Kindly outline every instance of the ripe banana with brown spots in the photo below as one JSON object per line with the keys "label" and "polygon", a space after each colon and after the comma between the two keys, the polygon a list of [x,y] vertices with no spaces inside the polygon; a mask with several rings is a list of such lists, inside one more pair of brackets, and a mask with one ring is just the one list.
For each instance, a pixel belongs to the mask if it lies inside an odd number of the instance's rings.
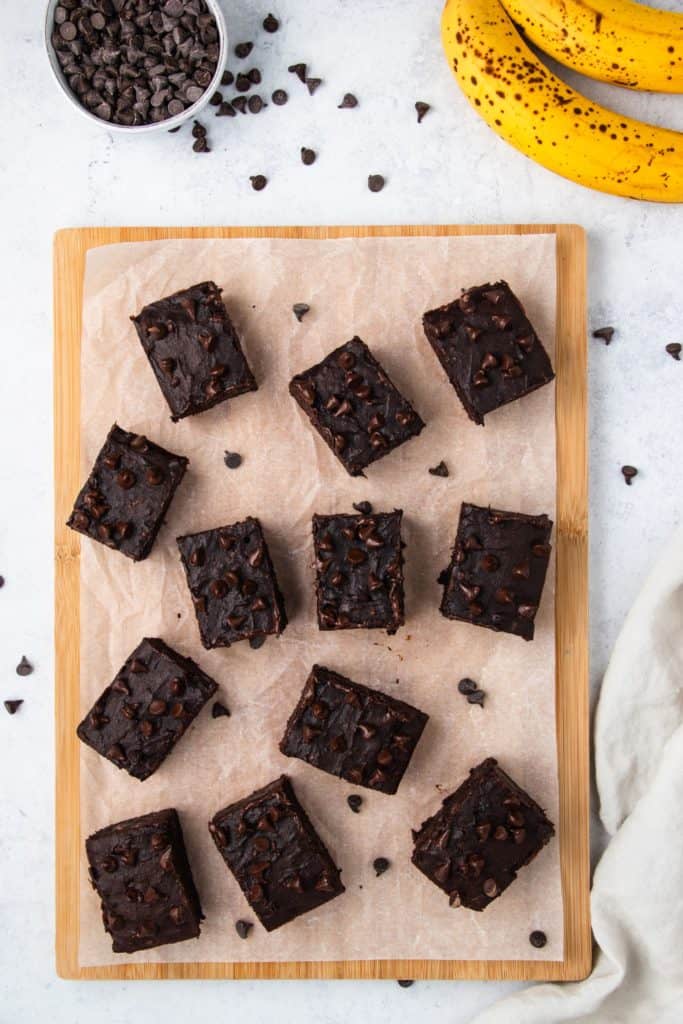
{"label": "ripe banana with brown spots", "polygon": [[528,39],[559,62],[588,76],[628,88],[674,93],[683,93],[683,14],[659,10],[631,0],[501,0],[503,6]]}
{"label": "ripe banana with brown spots", "polygon": [[597,190],[633,198],[672,203],[683,202],[683,134],[647,124],[611,111],[587,99],[555,76],[530,50],[498,0],[447,0],[442,17],[442,40],[449,64],[468,100],[499,135],[522,152],[555,173]]}

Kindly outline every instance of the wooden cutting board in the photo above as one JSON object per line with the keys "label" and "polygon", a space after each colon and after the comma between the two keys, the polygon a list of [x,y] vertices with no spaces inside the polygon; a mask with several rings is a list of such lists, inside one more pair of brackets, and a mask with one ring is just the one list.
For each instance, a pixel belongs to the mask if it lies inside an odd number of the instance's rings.
{"label": "wooden cutting board", "polygon": [[[584,230],[574,225],[439,226],[267,228],[97,228],[60,230],[54,248],[55,529],[56,767],[56,963],[59,976],[70,979],[263,978],[572,980],[585,977],[591,969],[591,937],[589,907],[589,763],[587,530],[586,247]],[[557,517],[555,537],[557,560],[556,623],[556,686],[560,808],[560,853],[564,911],[564,960],[378,960],[326,962],[121,964],[98,967],[79,967],[79,856],[81,848],[78,745],[80,620],[79,597],[80,536],[64,526],[80,482],[80,352],[83,285],[86,252],[91,248],[114,243],[183,238],[274,237],[319,239],[374,236],[510,235],[554,232],[557,240],[557,344],[556,361]]]}

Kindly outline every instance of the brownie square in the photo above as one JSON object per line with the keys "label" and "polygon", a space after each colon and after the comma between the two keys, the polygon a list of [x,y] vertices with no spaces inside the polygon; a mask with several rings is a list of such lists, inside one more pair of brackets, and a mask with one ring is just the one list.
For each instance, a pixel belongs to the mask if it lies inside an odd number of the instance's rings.
{"label": "brownie square", "polygon": [[424,314],[423,323],[425,333],[469,416],[475,423],[484,424],[485,415],[499,407],[522,397],[550,382],[554,374],[548,355],[525,313],[523,306],[505,281],[469,288],[459,299]]}
{"label": "brownie square", "polygon": [[175,809],[166,809],[110,825],[90,836],[85,843],[91,881],[101,900],[102,919],[106,931],[112,936],[114,953],[128,953],[198,937],[203,914],[187,857],[179,818]]}
{"label": "brownie square", "polygon": [[252,641],[282,632],[288,623],[285,608],[260,522],[253,517],[241,522],[215,529],[181,537],[177,541],[194,605],[202,642],[206,649],[224,646],[246,639]]}
{"label": "brownie square", "polygon": [[226,400],[257,389],[256,381],[243,353],[239,338],[221,299],[222,290],[209,280],[147,305],[133,320],[142,345],[175,421],[204,411]]}
{"label": "brownie square", "polygon": [[67,525],[73,529],[116,550],[137,561],[144,560],[150,552],[171,501],[188,465],[188,459],[164,449],[143,436],[127,432],[114,423],[85,484],[77,497]]}
{"label": "brownie square", "polygon": [[532,641],[534,634],[534,621],[541,598],[551,551],[549,540],[553,524],[547,515],[534,516],[491,509],[463,503],[450,565],[439,577],[439,582],[445,587],[440,611],[446,617],[518,635]]}
{"label": "brownie square", "polygon": [[315,664],[287,726],[279,748],[286,756],[297,757],[311,765],[354,784],[389,794],[396,792],[429,717],[413,706],[355,682],[322,666]]}
{"label": "brownie square", "polygon": [[79,738],[118,767],[127,770],[130,775],[143,781],[157,770],[217,688],[216,682],[203,672],[193,660],[182,656],[157,638],[145,638],[131,654],[111,684],[103,692],[76,730]]}
{"label": "brownie square", "polygon": [[366,515],[313,515],[313,534],[316,565],[316,590],[318,625],[321,630],[360,628],[382,628],[392,635],[404,622],[403,563],[401,533],[402,511]]}
{"label": "brownie square", "polygon": [[327,444],[352,476],[361,475],[366,467],[420,432],[425,425],[408,400],[404,398],[362,340],[355,336],[351,341],[333,351],[321,362],[293,378],[288,389]]}
{"label": "brownie square", "polygon": [[338,869],[299,802],[287,777],[282,777],[239,801],[218,812],[208,826],[217,847],[257,917],[269,932],[333,899],[345,891]]}
{"label": "brownie square", "polygon": [[541,807],[500,768],[495,758],[488,758],[470,771],[469,777],[444,801],[440,810],[413,833],[414,847],[412,862],[436,885],[448,894],[451,906],[482,911],[514,881],[518,871],[532,860],[554,835],[554,827]]}

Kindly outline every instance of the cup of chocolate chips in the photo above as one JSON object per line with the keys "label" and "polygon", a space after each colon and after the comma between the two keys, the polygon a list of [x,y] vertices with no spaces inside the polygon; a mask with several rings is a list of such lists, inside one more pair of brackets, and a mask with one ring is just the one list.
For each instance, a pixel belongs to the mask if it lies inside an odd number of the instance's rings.
{"label": "cup of chocolate chips", "polygon": [[129,133],[146,133],[160,129],[171,130],[197,115],[217,89],[226,61],[228,49],[227,31],[219,0],[49,0],[46,13],[45,40],[49,60],[57,82],[74,107],[89,119],[111,130]]}

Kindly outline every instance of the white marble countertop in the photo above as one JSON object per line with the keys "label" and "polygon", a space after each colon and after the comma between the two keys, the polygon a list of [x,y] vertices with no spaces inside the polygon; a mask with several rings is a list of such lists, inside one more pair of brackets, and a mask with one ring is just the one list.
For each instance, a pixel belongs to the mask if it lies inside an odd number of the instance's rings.
{"label": "white marble countertop", "polygon": [[[224,4],[233,41],[259,40],[251,61],[264,71],[263,91],[287,87],[291,103],[248,118],[207,120],[213,153],[192,154],[187,130],[142,141],[119,138],[80,119],[55,90],[41,45],[43,2],[4,4],[0,56],[3,78],[0,157],[2,364],[0,379],[0,571],[7,581],[0,593],[0,700],[22,696],[26,702],[14,719],[0,709],[0,852],[3,883],[0,893],[0,1017],[9,1021],[110,1024],[155,1017],[173,1024],[195,1014],[200,999],[203,1017],[270,1021],[381,1022],[395,1015],[407,1022],[463,1024],[512,985],[422,982],[405,991],[393,983],[72,983],[57,979],[53,959],[53,800],[51,243],[53,232],[64,225],[135,225],[497,222],[579,222],[590,234],[590,327],[612,324],[618,329],[611,347],[590,341],[591,573],[591,678],[595,692],[623,617],[655,555],[666,543],[679,516],[682,368],[663,352],[665,343],[683,338],[680,297],[682,208],[642,204],[589,192],[534,165],[502,142],[471,111],[450,76],[437,39],[441,0],[272,0],[284,28],[273,37],[258,30],[266,12],[243,0]],[[590,83],[584,90],[634,115],[683,129],[681,98],[626,94]],[[326,83],[312,99],[285,68],[301,59]],[[388,185],[380,195],[369,194],[365,181],[370,172],[384,173]],[[19,680],[13,668],[24,653],[35,663],[35,674]],[[336,104],[348,89],[361,100],[358,110],[337,111]],[[319,151],[317,164],[305,169],[298,158],[302,144]],[[623,462],[637,465],[640,474],[628,490],[619,471]],[[258,195],[249,188],[248,175],[266,173],[270,185]],[[434,107],[418,127],[413,104],[420,98]],[[660,6],[678,8],[677,0],[660,0]]]}

